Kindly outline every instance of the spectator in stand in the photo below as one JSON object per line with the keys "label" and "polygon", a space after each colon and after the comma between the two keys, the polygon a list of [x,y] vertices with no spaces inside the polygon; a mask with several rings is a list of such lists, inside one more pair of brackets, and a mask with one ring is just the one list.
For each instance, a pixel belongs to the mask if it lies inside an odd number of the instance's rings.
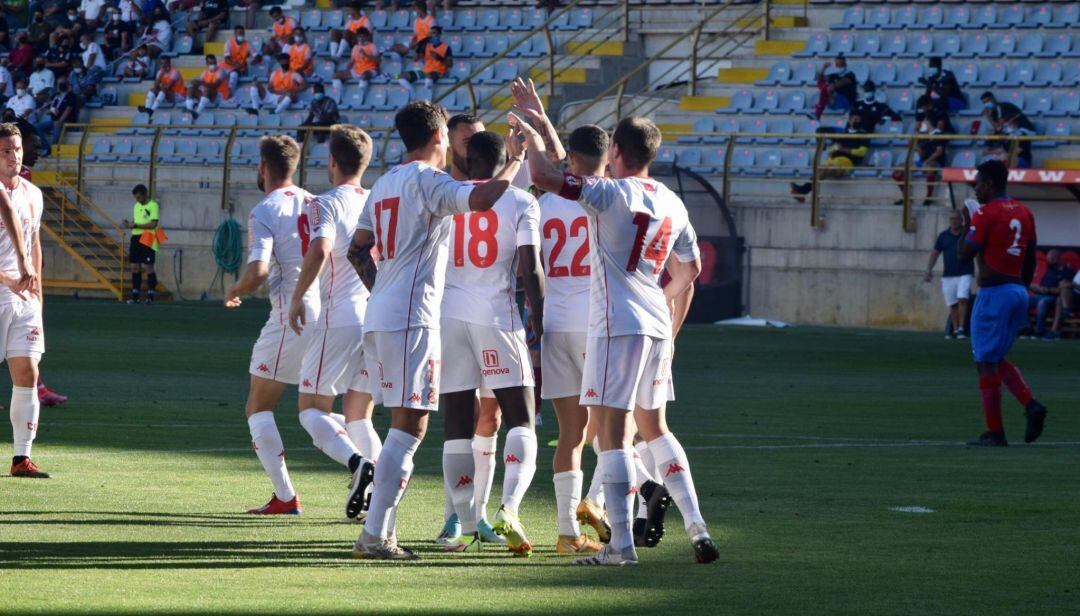
{"label": "spectator in stand", "polygon": [[270,15],[273,21],[267,39],[264,44],[262,53],[273,56],[283,51],[286,46],[290,44],[293,32],[298,26],[296,20],[292,17],[285,14],[281,7],[275,6],[270,9]]}
{"label": "spectator in stand", "polygon": [[453,63],[453,56],[448,44],[441,40],[442,27],[434,26],[431,31],[431,35],[423,41],[420,50],[425,60],[422,71],[405,71],[399,77],[398,82],[409,91],[410,99],[415,95],[412,83],[424,78],[424,86],[429,89],[433,87],[436,80],[447,75]]}
{"label": "spectator in stand", "polygon": [[134,30],[131,24],[122,20],[120,10],[111,6],[106,13],[106,22],[104,28],[104,39],[103,47],[110,61],[114,61],[131,50],[134,36]]}
{"label": "spectator in stand", "polygon": [[75,57],[73,39],[66,37],[55,37],[45,55],[46,65],[51,70],[59,77],[63,77],[69,75],[71,71],[73,58]]}
{"label": "spectator in stand", "polygon": [[79,14],[92,31],[103,25],[102,13],[106,6],[106,0],[81,0],[78,11]]}
{"label": "spectator in stand", "polygon": [[170,59],[166,57],[161,60],[161,65],[155,78],[155,83],[148,93],[145,105],[138,107],[139,111],[147,114],[152,117],[153,113],[159,108],[161,104],[167,101],[175,103],[185,96],[186,92],[183,79],[179,71],[172,67]]}
{"label": "spectator in stand", "polygon": [[310,44],[307,43],[305,31],[301,27],[296,27],[291,36],[291,42],[283,48],[283,52],[289,56],[290,60],[290,69],[300,74],[306,79],[312,75],[314,66],[314,51]]}
{"label": "spectator in stand", "polygon": [[938,57],[929,58],[928,76],[919,78],[919,83],[926,86],[925,94],[931,98],[935,107],[947,113],[953,113],[967,108],[967,101],[953,72],[942,67],[942,59]]}
{"label": "spectator in stand", "polygon": [[55,29],[55,33],[60,36],[69,36],[76,40],[80,37],[82,33],[92,31],[86,21],[78,12],[74,4],[69,4],[67,12],[67,22]]}
{"label": "spectator in stand", "polygon": [[251,105],[247,110],[249,114],[257,115],[259,108],[264,102],[275,106],[275,113],[279,114],[285,111],[304,87],[305,83],[304,77],[290,68],[290,58],[288,54],[282,53],[277,56],[279,67],[271,73],[267,84],[255,84],[249,89]]}
{"label": "spectator in stand", "polygon": [[1046,252],[1046,269],[1042,277],[1037,284],[1033,282],[1029,287],[1029,310],[1034,308],[1036,312],[1034,327],[1036,337],[1044,337],[1047,333],[1046,322],[1051,310],[1056,308],[1063,290],[1077,274],[1061,262],[1059,249],[1051,249]]}
{"label": "spectator in stand", "polygon": [[64,78],[57,82],[55,94],[43,110],[36,126],[38,132],[41,137],[41,156],[48,156],[51,151],[51,146],[56,144],[65,124],[78,119],[78,102],[75,95],[71,92],[70,85]]}
{"label": "spectator in stand", "polygon": [[432,35],[437,25],[434,15],[429,12],[426,0],[415,0],[413,5],[417,15],[414,20],[413,33],[408,45],[395,44],[391,51],[400,59],[414,51],[418,59],[423,57],[423,48],[425,43]]}
{"label": "spectator in stand", "polygon": [[941,286],[946,305],[949,310],[951,322],[951,331],[946,331],[946,338],[967,338],[965,323],[967,315],[967,308],[974,271],[974,260],[961,261],[958,256],[957,248],[964,239],[966,231],[960,211],[954,209],[949,215],[949,227],[940,233],[930,254],[928,265],[924,278],[925,282],[932,282],[933,270],[939,256],[943,257],[944,269],[941,280]]}
{"label": "spectator in stand", "polygon": [[826,108],[844,111],[849,110],[857,97],[857,84],[855,75],[847,68],[846,59],[841,55],[836,58],[832,66],[825,66],[818,76],[817,84],[819,92],[819,97],[813,113],[815,119],[820,120]]}
{"label": "spectator in stand", "polygon": [[149,73],[149,62],[145,45],[134,49],[128,56],[122,70],[122,74],[124,78],[136,78],[140,80],[144,79]]}
{"label": "spectator in stand", "polygon": [[34,97],[29,93],[23,80],[18,80],[15,85],[15,95],[8,100],[5,107],[12,110],[16,117],[28,121],[37,106]]}
{"label": "spectator in stand", "polygon": [[358,31],[365,28],[373,39],[375,30],[369,18],[362,9],[360,2],[353,2],[344,9],[345,15],[344,25],[342,29],[335,29],[331,31],[330,56],[336,59],[344,57],[358,44]]}
{"label": "spectator in stand", "polygon": [[378,75],[381,62],[381,57],[378,49],[372,40],[371,32],[364,27],[357,31],[358,41],[352,52],[349,67],[345,70],[334,73],[334,83],[339,89],[343,87],[343,80],[354,79],[359,80],[359,88],[366,88],[370,80]]}
{"label": "spectator in stand", "polygon": [[9,57],[10,62],[9,69],[16,78],[24,78],[29,74],[32,69],[35,53],[29,42],[27,34],[24,32],[16,36],[16,47],[10,52]]}
{"label": "spectator in stand", "polygon": [[1080,272],[1078,272],[1071,281],[1063,281],[1061,284],[1057,307],[1052,325],[1051,330],[1044,335],[1042,339],[1049,340],[1055,340],[1060,338],[1061,329],[1064,319],[1071,315],[1075,314],[1077,309],[1080,309]]}
{"label": "spectator in stand", "polygon": [[[1019,107],[1009,102],[998,102],[993,93],[988,91],[981,96],[983,107],[982,116],[987,120],[992,136],[1027,136],[1036,134],[1035,126]],[[1009,163],[1011,141],[1007,139],[991,139],[986,142],[984,155]],[[1014,165],[1019,168],[1030,168],[1032,160],[1031,141],[1017,140],[1017,159]]]}
{"label": "spectator in stand", "polygon": [[91,81],[95,86],[105,77],[105,73],[107,69],[107,63],[104,51],[98,43],[94,42],[92,33],[88,32],[84,32],[81,36],[80,46],[83,65],[87,72],[87,79]]}
{"label": "spectator in stand", "polygon": [[141,18],[150,15],[152,17],[159,13],[167,19],[170,17],[166,6],[163,0],[142,0],[139,4],[139,11]]}
{"label": "spectator in stand", "polygon": [[146,44],[149,57],[156,58],[163,52],[171,50],[172,36],[172,27],[164,8],[157,8],[153,12],[140,40],[140,44]]}
{"label": "spectator in stand", "polygon": [[871,133],[875,132],[880,124],[887,118],[893,121],[900,121],[902,117],[885,103],[877,100],[876,95],[876,85],[871,81],[867,81],[863,86],[863,97],[858,99],[852,107],[852,112],[860,117],[864,128]]}
{"label": "spectator in stand", "polygon": [[233,7],[244,9],[244,27],[248,29],[254,29],[256,25],[256,16],[260,8],[260,0],[234,0]]}
{"label": "spectator in stand", "polygon": [[[845,136],[833,139],[833,143],[828,152],[828,157],[822,164],[821,175],[822,179],[836,179],[844,177],[856,166],[861,165],[869,153],[869,140],[857,136],[867,134],[866,130],[861,127],[861,117],[854,113],[850,113],[848,120]],[[798,202],[803,202],[805,196],[814,191],[814,182],[799,184],[792,182],[791,187],[791,193]]]}
{"label": "spectator in stand", "polygon": [[43,10],[35,10],[27,30],[28,39],[31,45],[37,53],[44,53],[50,45],[50,36],[53,31],[53,27],[45,21]]}
{"label": "spectator in stand", "polygon": [[14,95],[14,82],[12,74],[8,68],[9,64],[9,59],[3,56],[0,60],[0,105],[5,104],[8,99]]}
{"label": "spectator in stand", "polygon": [[97,86],[100,82],[103,72],[101,71],[94,73],[85,68],[83,57],[77,54],[73,59],[72,63],[73,67],[69,76],[69,82],[73,91],[82,101],[91,98],[96,94]]}
{"label": "spectator in stand", "polygon": [[35,98],[39,106],[48,101],[52,93],[51,91],[55,84],[55,75],[51,70],[47,68],[45,60],[42,56],[35,59],[34,70],[28,78],[28,87],[30,92]]}
{"label": "spectator in stand", "polygon": [[199,79],[195,81],[189,89],[185,107],[191,114],[194,121],[200,116],[211,103],[218,104],[231,98],[229,74],[226,70],[218,65],[216,57],[212,54],[208,54],[205,58],[206,66]]}
{"label": "spectator in stand", "polygon": [[234,35],[226,42],[221,65],[229,74],[229,86],[231,91],[236,92],[238,77],[247,75],[249,62],[262,61],[257,57],[253,58],[251,45],[246,38],[246,30],[244,26],[235,26]]}
{"label": "spectator in stand", "polygon": [[[327,127],[340,123],[340,115],[337,103],[331,97],[326,96],[323,84],[317,82],[313,87],[313,98],[308,109],[308,114],[300,126]],[[317,143],[324,143],[330,134],[325,131],[314,131],[314,138]],[[307,133],[303,131],[299,134],[299,140],[302,142]]]}
{"label": "spectator in stand", "polygon": [[68,20],[68,0],[44,0],[40,5],[47,23],[55,30],[61,28],[67,28],[71,22]]}
{"label": "spectator in stand", "polygon": [[[923,169],[926,176],[926,195],[922,203],[924,207],[931,205],[938,178],[938,172],[947,162],[946,151],[949,140],[941,139],[928,139],[916,141],[917,150],[913,163],[916,168]],[[928,95],[921,95],[916,102],[916,122],[915,133],[922,135],[949,135],[955,132],[947,113],[936,106]],[[903,170],[897,170],[892,174],[900,189],[903,198],[896,201],[894,205],[903,205],[906,194],[905,187],[906,175]]]}
{"label": "spectator in stand", "polygon": [[208,41],[213,41],[219,28],[227,27],[229,12],[229,6],[227,0],[202,0],[199,10],[188,22],[187,30],[192,39],[196,40],[198,34],[201,29],[205,28],[204,44]]}
{"label": "spectator in stand", "polygon": [[119,0],[117,6],[121,15],[121,20],[130,25],[134,31],[141,18],[141,11],[139,3],[135,0]]}

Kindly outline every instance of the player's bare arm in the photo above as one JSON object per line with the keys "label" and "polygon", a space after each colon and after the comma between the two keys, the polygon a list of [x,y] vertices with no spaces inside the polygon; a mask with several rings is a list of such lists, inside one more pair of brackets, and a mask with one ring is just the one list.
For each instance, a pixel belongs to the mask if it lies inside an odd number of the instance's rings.
{"label": "player's bare arm", "polygon": [[[508,159],[506,164],[496,173],[492,179],[476,186],[469,195],[469,207],[471,211],[482,212],[490,210],[511,184],[512,180],[517,174],[524,159],[524,149],[508,149]],[[512,127],[507,141],[517,141],[517,134]]]}
{"label": "player's bare arm", "polygon": [[[1030,285],[1034,277],[1037,263],[1036,258],[1037,246],[1033,241],[1026,252],[1021,272],[1021,279],[1025,286]],[[1059,294],[1061,289],[1055,289]]]}
{"label": "player's bare arm", "polygon": [[320,237],[311,240],[308,251],[304,257],[298,280],[292,296],[289,311],[289,325],[295,333],[300,334],[304,325],[306,325],[306,312],[303,297],[320,274],[332,249],[331,240]]}
{"label": "player's bare arm", "polygon": [[539,246],[527,245],[518,247],[519,270],[525,295],[528,303],[530,323],[534,336],[539,337],[543,332],[543,317],[545,290],[545,277],[542,269]]}
{"label": "player's bare arm", "polygon": [[566,158],[566,152],[559,139],[556,129],[544,110],[542,101],[536,91],[535,86],[531,78],[526,81],[519,77],[511,83],[511,93],[515,100],[514,109],[522,114],[531,121],[543,138],[548,157],[552,162],[557,164]]}
{"label": "player's bare arm", "polygon": [[6,190],[0,190],[0,218],[5,226],[15,248],[20,275],[19,279],[13,279],[14,287],[5,280],[4,284],[19,295],[33,287],[37,278],[38,269],[31,260],[25,249],[25,242],[23,236],[22,227],[18,222],[14,206]]}
{"label": "player's bare arm", "polygon": [[42,281],[40,275],[35,273],[41,271],[43,259],[39,231],[35,230],[33,233],[32,244],[32,258],[33,270],[35,274],[31,283],[30,290],[31,294],[37,297],[38,301],[43,303],[43,298]]}
{"label": "player's bare arm", "polygon": [[238,308],[242,303],[241,296],[251,294],[263,285],[269,277],[269,266],[267,262],[261,261],[254,261],[249,263],[240,279],[228,289],[224,301],[225,306],[231,309]]}
{"label": "player's bare arm", "polygon": [[664,288],[664,293],[672,312],[672,338],[676,337],[688,313],[694,290],[693,282],[701,275],[701,261],[699,257],[691,261],[683,262],[676,258],[669,258],[666,265],[666,270],[671,278],[669,282]]}
{"label": "player's bare arm", "polygon": [[375,245],[375,235],[364,229],[358,229],[355,233],[348,254],[348,260],[353,266],[364,285],[370,291],[374,288],[377,272],[377,266],[371,254],[371,250]]}
{"label": "player's bare arm", "polygon": [[[542,190],[556,194],[561,190],[564,178],[563,174],[550,160],[548,156],[534,156],[528,158],[530,174],[533,184]],[[524,136],[526,148],[536,154],[546,154],[546,148],[543,138],[534,128],[514,113],[509,113],[508,122],[512,129]]]}

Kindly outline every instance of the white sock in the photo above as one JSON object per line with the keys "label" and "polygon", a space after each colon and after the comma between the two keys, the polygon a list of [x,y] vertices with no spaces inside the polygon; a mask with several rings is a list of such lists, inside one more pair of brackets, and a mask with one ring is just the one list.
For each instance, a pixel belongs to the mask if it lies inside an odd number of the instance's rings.
{"label": "white sock", "polygon": [[659,468],[664,469],[665,484],[684,519],[684,526],[689,530],[692,524],[702,529],[706,527],[702,516],[687,457],[680,443],[673,434],[668,433],[648,443]]}
{"label": "white sock", "polygon": [[505,449],[503,495],[502,504],[514,513],[518,512],[524,496],[530,485],[536,471],[537,441],[535,430],[529,427],[517,427],[510,430],[507,435]]}
{"label": "white sock", "polygon": [[326,413],[329,417],[342,427],[347,427],[347,423],[346,419],[343,414],[330,412],[332,413]]}
{"label": "white sock", "polygon": [[589,489],[586,498],[591,501],[603,510],[605,502],[602,486],[602,475],[599,460],[600,453],[598,439],[594,438],[591,443],[593,451],[597,457],[597,462],[592,475]]}
{"label": "white sock", "polygon": [[371,536],[387,538],[393,508],[397,506],[407,486],[413,470],[413,458],[420,443],[419,439],[401,430],[391,429],[388,433],[380,459],[380,463],[376,467],[374,482],[374,489],[364,530]]}
{"label": "white sock", "polygon": [[407,80],[403,78],[398,79],[398,83],[409,92],[411,97],[413,91],[413,87],[411,83]]}
{"label": "white sock", "polygon": [[468,536],[476,532],[476,512],[474,504],[474,490],[473,486],[474,466],[471,443],[471,439],[455,439],[444,442],[443,453],[443,470],[445,491],[451,498],[454,510],[462,527],[463,536]]}
{"label": "white sock", "polygon": [[434,83],[433,79],[427,78],[424,82],[425,87],[429,89],[433,87]]}
{"label": "white sock", "polygon": [[238,75],[236,71],[234,71],[229,73],[229,80],[230,92],[234,94],[234,96],[237,91],[237,87]]}
{"label": "white sock", "polygon": [[326,413],[314,408],[310,408],[300,413],[299,418],[301,424],[313,439],[313,444],[331,458],[343,465],[347,466],[354,455],[361,455],[348,437],[346,431]]}
{"label": "white sock", "polygon": [[344,424],[350,438],[363,457],[373,462],[377,462],[382,448],[382,442],[375,429],[371,419],[362,419],[344,423]]}
{"label": "white sock", "polygon": [[633,541],[630,518],[630,510],[633,496],[630,489],[634,482],[634,467],[632,449],[619,449],[601,452],[599,467],[603,475],[603,487],[606,497],[607,512],[612,530],[610,545],[615,549],[622,550],[633,547]]}
{"label": "white sock", "polygon": [[283,443],[272,411],[259,411],[248,417],[248,421],[253,447],[261,464],[270,478],[274,488],[274,493],[278,499],[287,502],[295,498],[296,494],[291,482],[285,462],[285,452]]}
{"label": "white sock", "polygon": [[477,513],[477,519],[486,519],[486,512],[494,479],[497,451],[497,434],[490,437],[474,436],[472,440],[472,445],[474,461],[474,501]]}
{"label": "white sock", "polygon": [[251,105],[252,108],[259,109],[261,102],[257,87],[251,86],[249,90]]}
{"label": "white sock", "polygon": [[211,102],[209,98],[204,96],[200,98],[196,111],[196,113],[201,114],[205,111],[205,109],[209,106]]}
{"label": "white sock", "polygon": [[634,460],[636,477],[637,499],[637,518],[643,518],[647,517],[647,503],[639,491],[645,482],[653,480],[649,468],[644,462],[641,452],[643,450],[648,450],[648,444],[643,441],[634,445]]}
{"label": "white sock", "polygon": [[189,112],[195,110],[195,100],[191,98],[187,98],[184,102],[184,106]]}
{"label": "white sock", "polygon": [[146,99],[145,106],[150,109],[154,109],[155,107],[154,103],[155,95],[152,91],[148,91]]}
{"label": "white sock", "polygon": [[581,529],[576,517],[576,509],[580,502],[583,483],[583,473],[579,470],[556,473],[553,478],[557,505],[557,514],[559,534],[564,536],[577,537],[581,536]]}
{"label": "white sock", "polygon": [[13,430],[14,456],[30,456],[33,442],[37,432],[40,408],[36,387],[23,387],[13,386],[10,404],[10,419]]}
{"label": "white sock", "polygon": [[282,113],[288,109],[292,102],[291,98],[286,96],[282,96],[274,112],[278,114]]}

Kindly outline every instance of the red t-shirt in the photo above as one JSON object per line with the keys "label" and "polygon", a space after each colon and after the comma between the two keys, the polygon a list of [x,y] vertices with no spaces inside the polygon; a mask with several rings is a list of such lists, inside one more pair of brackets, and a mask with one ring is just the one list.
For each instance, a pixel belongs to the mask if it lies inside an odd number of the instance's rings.
{"label": "red t-shirt", "polygon": [[987,203],[972,217],[970,229],[965,239],[968,243],[981,250],[983,261],[993,271],[1004,276],[1020,278],[1027,251],[1035,245],[1037,238],[1033,214],[1024,204],[1007,197],[1003,197]]}

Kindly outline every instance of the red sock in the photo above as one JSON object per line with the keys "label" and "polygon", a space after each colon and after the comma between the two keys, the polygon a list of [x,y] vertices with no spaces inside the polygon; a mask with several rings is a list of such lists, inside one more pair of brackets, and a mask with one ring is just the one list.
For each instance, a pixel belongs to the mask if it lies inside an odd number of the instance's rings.
{"label": "red sock", "polygon": [[979,385],[985,421],[989,432],[1003,432],[1003,427],[1001,405],[1001,387],[1002,380],[999,374],[983,375],[979,377]]}
{"label": "red sock", "polygon": [[933,195],[936,184],[937,176],[936,172],[928,172],[926,179],[926,199],[930,199]]}
{"label": "red sock", "polygon": [[1024,380],[1019,370],[1012,364],[1006,360],[999,363],[999,373],[1001,376],[1001,382],[1005,385],[1020,404],[1026,408],[1033,398],[1032,392]]}

